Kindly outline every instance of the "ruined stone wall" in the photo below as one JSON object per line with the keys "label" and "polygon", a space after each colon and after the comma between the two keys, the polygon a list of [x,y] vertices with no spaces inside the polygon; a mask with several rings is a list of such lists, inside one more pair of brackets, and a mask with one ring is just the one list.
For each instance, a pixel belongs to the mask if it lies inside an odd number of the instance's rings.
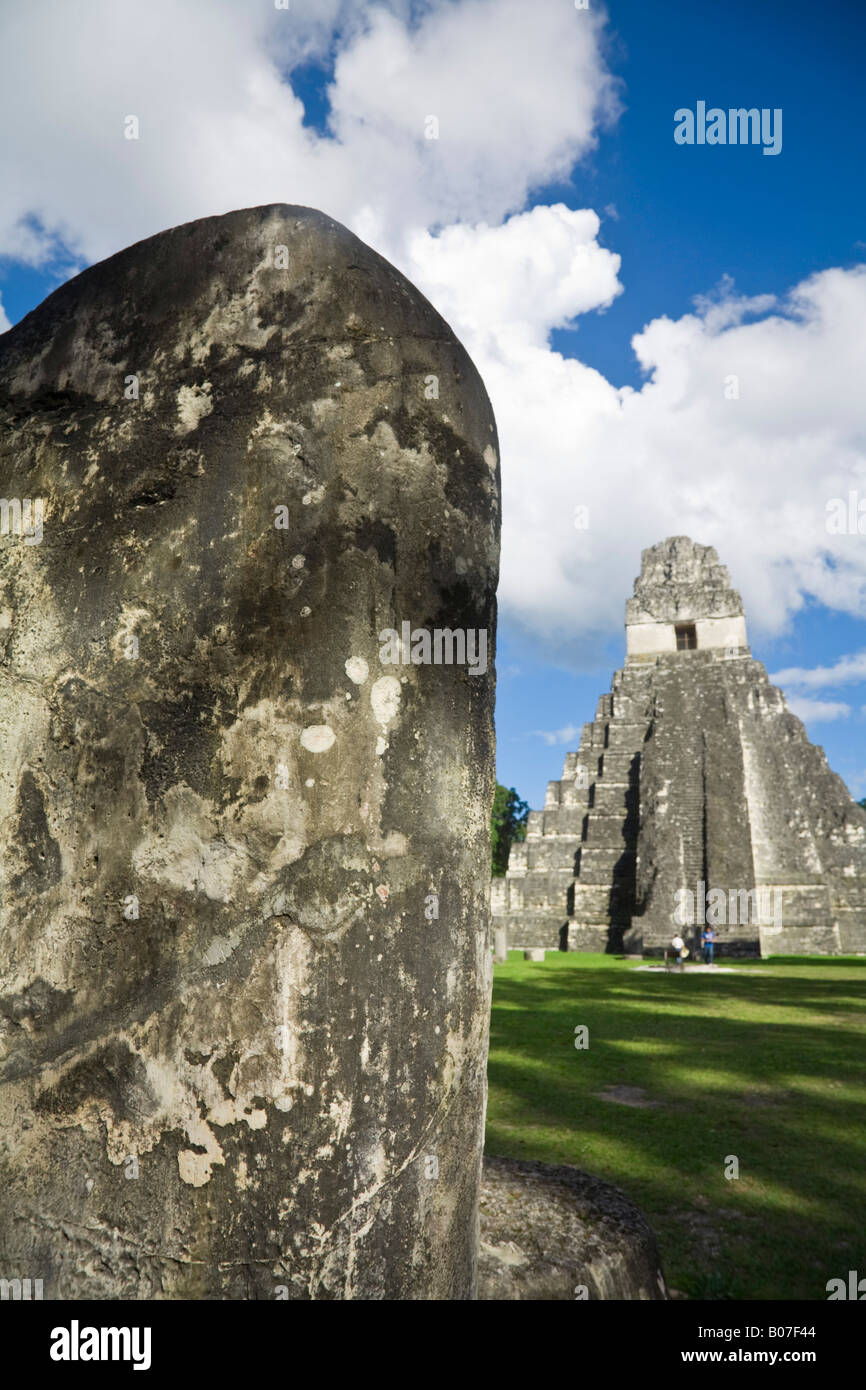
{"label": "ruined stone wall", "polygon": [[641,572],[634,584],[634,594],[626,603],[626,650],[628,659],[649,658],[677,651],[675,628],[676,623],[693,622],[697,628],[697,649],[747,648],[747,633],[741,598],[731,586],[727,569],[720,564],[715,549],[695,544],[687,537],[674,537],[642,551]]}
{"label": "ruined stone wall", "polygon": [[[491,967],[488,941],[489,813],[493,789],[493,649],[499,518],[498,444],[489,403],[476,371],[444,321],[403,277],[338,224],[311,210],[275,205],[181,226],[86,270],[0,339],[0,471],[7,494],[46,499],[42,544],[7,536],[0,547],[0,721],[4,750],[0,795],[0,1247],[4,1276],[43,1277],[46,1298],[363,1298],[469,1298],[474,1290]],[[491,658],[484,675],[453,665],[381,665],[379,633],[402,624],[485,630]]]}

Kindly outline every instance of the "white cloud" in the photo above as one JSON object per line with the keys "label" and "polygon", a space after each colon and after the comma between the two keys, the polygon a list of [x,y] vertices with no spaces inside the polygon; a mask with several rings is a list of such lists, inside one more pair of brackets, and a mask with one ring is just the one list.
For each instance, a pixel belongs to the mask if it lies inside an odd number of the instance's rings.
{"label": "white cloud", "polygon": [[[619,260],[596,245],[594,215],[538,207],[498,228],[457,228],[413,241],[411,272],[465,339],[488,385],[500,428],[503,467],[503,561],[500,597],[504,613],[520,620],[527,631],[588,667],[597,660],[602,636],[622,629],[623,607],[645,546],[678,533],[715,546],[743,595],[751,625],[759,633],[780,632],[809,596],[852,615],[866,615],[866,539],[826,532],[827,502],[859,484],[866,497],[866,351],[861,325],[866,317],[866,268],[826,270],[795,287],[785,300],[737,297],[729,284],[680,319],[656,318],[632,342],[648,380],[640,391],[617,388],[582,362],[560,356],[545,345],[546,333],[569,316],[609,304]],[[575,529],[575,508],[588,507],[589,529]],[[528,272],[514,257],[523,229]],[[482,260],[490,272],[478,283]]]}
{"label": "white cloud", "polygon": [[[0,146],[0,253],[39,263],[60,246],[84,263],[179,222],[239,207],[278,201],[316,205],[346,223],[409,273],[464,339],[487,383],[500,427],[504,494],[501,611],[563,658],[596,666],[605,641],[622,630],[623,607],[644,546],[675,533],[716,545],[744,597],[753,629],[781,631],[809,595],[848,614],[866,615],[866,537],[827,534],[826,502],[866,485],[866,269],[829,269],[794,287],[788,299],[738,296],[729,279],[679,319],[657,317],[632,339],[647,382],[640,391],[616,387],[588,365],[549,350],[550,331],[607,307],[621,291],[619,256],[599,245],[596,213],[557,206],[523,211],[532,188],[562,178],[594,147],[599,124],[616,113],[616,91],[600,55],[601,13],[578,11],[564,1],[527,7],[525,0],[435,0],[421,8],[403,0],[293,0],[289,12],[223,0],[154,0],[137,8],[99,0],[78,8],[47,0],[0,7],[0,124],[15,135]],[[285,76],[297,63],[326,55],[336,42],[330,137],[310,131]],[[123,139],[123,120],[132,113],[141,119],[141,140]],[[425,140],[424,121],[439,118],[439,140]],[[588,507],[589,529],[574,528],[578,505]],[[739,396],[725,398],[734,376]]]}
{"label": "white cloud", "polygon": [[506,362],[537,348],[548,358],[547,341],[551,329],[567,326],[576,316],[608,305],[623,290],[617,279],[621,257],[598,245],[599,217],[591,210],[573,211],[562,204],[536,207],[497,226],[450,226],[435,237],[424,230],[409,240],[410,268],[450,323],[466,337],[471,336],[476,350]]}
{"label": "white cloud", "polygon": [[5,332],[11,325],[3,306],[2,299],[0,299],[0,333]]}
{"label": "white cloud", "polygon": [[851,715],[851,708],[847,703],[815,700],[808,697],[788,697],[787,701],[788,709],[805,723],[831,722],[847,718]]}
{"label": "white cloud", "polygon": [[803,668],[788,668],[771,675],[772,682],[781,686],[793,686],[805,689],[819,689],[836,686],[846,683],[866,681],[866,650],[858,653],[842,656],[831,667]]}
{"label": "white cloud", "polygon": [[[459,5],[437,3],[413,33],[387,11],[373,9],[368,30],[338,56],[332,93],[332,127],[346,147],[363,155],[364,185],[372,181],[380,217],[388,216],[391,226],[405,220],[407,210],[417,225],[495,218],[522,206],[531,186],[568,177],[575,160],[595,144],[597,119],[615,113],[615,93],[598,54],[599,20],[559,4],[543,3],[528,11],[524,0],[465,0]],[[438,139],[425,138],[425,121],[432,115],[438,122]]]}
{"label": "white cloud", "polygon": [[541,738],[548,746],[565,745],[576,745],[576,741],[579,742],[582,732],[582,726],[570,724],[554,731],[534,730],[531,735]]}
{"label": "white cloud", "polygon": [[[528,10],[523,0],[432,0],[416,24],[407,23],[408,4],[294,0],[290,11],[226,0],[151,0],[142,7],[97,0],[78,8],[47,0],[29,0],[28,5],[0,8],[0,49],[4,56],[0,124],[14,135],[0,149],[0,252],[39,262],[59,239],[84,259],[93,260],[173,224],[239,207],[279,201],[317,206],[363,233],[388,255],[399,256],[406,232],[463,218],[496,220],[524,204],[530,186],[550,178],[567,178],[572,165],[594,145],[597,119],[615,111],[614,86],[599,56],[600,19],[555,3]],[[333,40],[337,47],[329,140],[303,126],[303,109],[285,78],[300,61],[325,53]],[[140,139],[124,139],[124,118],[133,113],[140,121]],[[425,118],[434,113],[440,120],[440,139],[425,139]]]}

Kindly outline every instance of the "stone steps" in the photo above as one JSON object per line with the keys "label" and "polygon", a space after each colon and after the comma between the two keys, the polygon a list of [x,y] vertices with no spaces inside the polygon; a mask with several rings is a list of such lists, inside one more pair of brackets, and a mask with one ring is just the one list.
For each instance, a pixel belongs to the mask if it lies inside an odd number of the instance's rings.
{"label": "stone steps", "polygon": [[609,847],[634,848],[637,828],[637,819],[635,815],[609,814],[603,812],[589,811],[586,816],[583,841],[584,845],[595,847],[607,846]]}

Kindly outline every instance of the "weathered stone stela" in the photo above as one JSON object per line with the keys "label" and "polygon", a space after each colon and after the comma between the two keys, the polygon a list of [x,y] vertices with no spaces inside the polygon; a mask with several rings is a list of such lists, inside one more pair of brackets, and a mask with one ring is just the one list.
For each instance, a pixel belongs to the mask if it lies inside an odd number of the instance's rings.
{"label": "weathered stone stela", "polygon": [[[5,1278],[42,1278],[45,1298],[466,1298],[474,1295],[490,985],[488,820],[493,788],[493,648],[499,529],[499,452],[490,404],[476,370],[445,322],[407,280],[335,221],[308,209],[276,205],[196,222],[149,239],[80,274],[0,339],[0,479],[6,499],[45,499],[42,541],[10,531],[0,539],[0,724],[4,740],[0,793],[0,1267]],[[484,672],[456,664],[380,664],[380,631],[419,628],[483,631],[489,641]]]}
{"label": "weathered stone stela", "polygon": [[678,929],[694,951],[705,925],[714,926],[717,955],[866,952],[866,816],[809,737],[748,647],[743,606],[713,548],[676,536],[643,551],[641,574],[626,605],[626,660],[584,731],[578,751],[567,754],[561,780],[549,783],[546,809],[530,813],[526,842],[513,845],[506,879],[493,881],[493,909],[512,946],[661,954]]}

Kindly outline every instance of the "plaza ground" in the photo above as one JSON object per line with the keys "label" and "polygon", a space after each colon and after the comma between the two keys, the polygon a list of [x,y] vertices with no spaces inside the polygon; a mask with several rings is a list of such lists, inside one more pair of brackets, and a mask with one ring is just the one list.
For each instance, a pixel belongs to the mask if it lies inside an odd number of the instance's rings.
{"label": "plaza ground", "polygon": [[[684,973],[641,970],[641,963],[602,955],[550,952],[542,963],[527,962],[515,951],[495,969],[489,1074],[487,1152],[575,1165],[617,1184],[641,1207],[656,1232],[668,1284],[691,1299],[827,1299],[826,1281],[866,1269],[866,958],[784,957],[735,965],[730,971]],[[588,1028],[587,1047],[575,1048],[576,1028]]]}

